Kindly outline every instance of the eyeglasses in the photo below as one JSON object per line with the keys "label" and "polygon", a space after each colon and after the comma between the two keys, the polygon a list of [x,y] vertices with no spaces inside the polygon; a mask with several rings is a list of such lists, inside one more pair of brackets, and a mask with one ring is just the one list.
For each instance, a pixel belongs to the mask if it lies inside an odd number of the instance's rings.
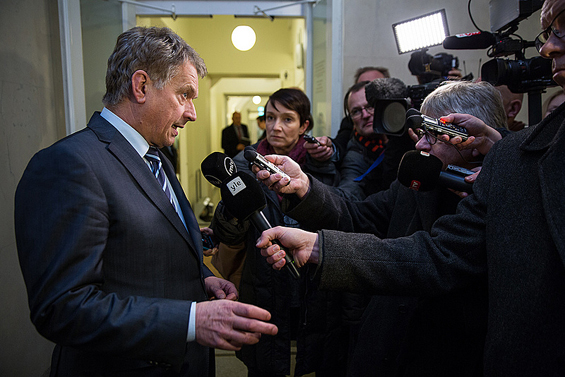
{"label": "eyeglasses", "polygon": [[415,130],[419,140],[423,137],[425,136],[426,140],[430,145],[435,145],[438,140],[437,136],[429,132],[427,129],[423,128],[419,128]]}
{"label": "eyeglasses", "polygon": [[535,46],[538,52],[539,53],[552,34],[557,38],[562,39],[565,35],[565,31],[561,31],[556,28],[553,24],[560,15],[565,12],[565,9],[564,9],[556,15],[552,21],[549,27],[544,30],[540,33],[538,35],[534,40]]}
{"label": "eyeglasses", "polygon": [[374,113],[374,107],[370,106],[366,105],[368,106],[353,108],[350,114],[353,119],[357,119],[362,117],[363,113],[363,110],[367,111],[368,114],[373,115]]}

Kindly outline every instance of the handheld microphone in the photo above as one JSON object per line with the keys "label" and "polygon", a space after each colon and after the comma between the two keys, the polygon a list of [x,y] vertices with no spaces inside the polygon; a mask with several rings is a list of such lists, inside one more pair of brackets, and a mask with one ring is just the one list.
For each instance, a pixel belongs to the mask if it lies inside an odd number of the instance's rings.
{"label": "handheld microphone", "polygon": [[251,146],[246,146],[244,150],[244,156],[246,160],[260,168],[260,169],[269,171],[270,174],[274,174],[278,173],[285,177],[289,178],[290,183],[290,177],[283,171],[275,165],[266,159],[260,154]]}
{"label": "handheld microphone", "polygon": [[[262,209],[266,207],[266,199],[259,182],[247,173],[237,172],[231,178],[224,181],[221,186],[221,194],[224,205],[230,213],[240,221],[249,219],[258,231],[262,232],[272,227],[262,212]],[[286,265],[291,274],[296,278],[301,277],[293,261],[287,252],[285,257]],[[277,244],[284,249],[278,240],[273,240],[273,243]]]}
{"label": "handheld microphone", "polygon": [[402,158],[398,171],[398,179],[401,184],[416,191],[431,191],[439,185],[445,187],[455,190],[469,193],[473,192],[472,184],[465,181],[465,176],[475,173],[474,172],[457,166],[449,165],[446,171],[442,171],[443,164],[439,158],[422,151],[413,150],[406,152]]}
{"label": "handheld microphone", "polygon": [[207,180],[216,187],[220,187],[223,181],[237,172],[237,167],[232,159],[224,153],[218,152],[213,152],[204,159],[201,164],[201,169],[202,173]]}
{"label": "handheld microphone", "polygon": [[497,39],[493,33],[480,31],[478,32],[459,34],[453,36],[449,36],[444,39],[442,44],[445,49],[460,49],[464,50],[471,49],[485,49],[493,45],[497,42]]}

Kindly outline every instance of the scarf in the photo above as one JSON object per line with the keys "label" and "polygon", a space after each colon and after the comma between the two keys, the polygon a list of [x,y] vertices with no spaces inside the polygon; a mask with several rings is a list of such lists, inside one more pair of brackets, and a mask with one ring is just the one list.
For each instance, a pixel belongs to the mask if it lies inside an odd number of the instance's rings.
{"label": "scarf", "polygon": [[363,145],[367,152],[376,159],[380,156],[384,149],[386,145],[384,138],[380,135],[377,136],[377,138],[369,138],[359,135],[357,131],[355,131],[354,136],[357,141],[362,145]]}
{"label": "scarf", "polygon": [[[294,147],[294,148],[286,155],[296,162],[302,167],[304,163],[305,165],[307,152],[304,146],[305,141],[302,135],[301,135],[298,141]],[[277,154],[272,146],[268,142],[266,138],[261,140],[257,147],[257,152],[262,155]]]}

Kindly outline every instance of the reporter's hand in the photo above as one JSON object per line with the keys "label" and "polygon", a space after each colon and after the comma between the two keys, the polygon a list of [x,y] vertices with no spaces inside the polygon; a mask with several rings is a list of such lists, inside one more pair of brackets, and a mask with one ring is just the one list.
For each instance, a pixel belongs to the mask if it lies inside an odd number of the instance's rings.
{"label": "reporter's hand", "polygon": [[270,174],[267,170],[260,170],[254,165],[252,169],[255,174],[257,179],[265,184],[270,189],[281,194],[296,194],[299,198],[303,198],[309,190],[310,183],[307,175],[303,172],[298,164],[288,156],[276,155],[266,155],[265,158],[276,165],[290,177],[290,181],[285,177],[278,173],[274,174]]}
{"label": "reporter's hand", "polygon": [[502,138],[499,132],[493,128],[488,126],[481,120],[469,114],[460,114],[454,113],[440,118],[440,120],[460,126],[464,127],[467,131],[469,135],[468,139],[464,143],[461,137],[457,137],[451,138],[447,135],[440,135],[439,138],[444,141],[449,142],[457,146],[459,150],[467,149],[471,149],[474,157],[481,155],[486,155],[494,143]]}
{"label": "reporter's hand", "polygon": [[211,298],[232,300],[234,301],[238,299],[238,294],[237,290],[235,286],[232,282],[213,276],[205,278],[205,286],[207,294]]}
{"label": "reporter's hand", "polygon": [[321,145],[319,146],[315,143],[307,143],[309,142],[304,143],[304,147],[311,156],[315,160],[322,162],[329,160],[332,156],[334,152],[332,145],[332,140],[326,136],[323,136],[315,138],[319,141]]}
{"label": "reporter's hand", "polygon": [[226,300],[215,300],[213,301],[200,302],[196,304],[195,322],[196,336],[196,340],[199,344],[210,347],[233,351],[240,350],[242,345],[250,345],[255,344],[259,341],[261,334],[276,335],[279,329],[273,324],[267,323],[271,318],[270,312],[255,306],[238,302]]}
{"label": "reporter's hand", "polygon": [[216,254],[219,250],[219,243],[215,237],[214,238],[214,233],[212,229],[208,227],[202,227],[204,228],[200,228],[201,233],[204,233],[211,236],[213,240],[215,246],[211,249],[203,250],[203,255],[208,256],[212,256]]}
{"label": "reporter's hand", "polygon": [[269,229],[263,232],[261,236],[256,243],[256,247],[261,248],[261,254],[266,257],[267,262],[272,265],[274,269],[279,270],[283,268],[285,264],[285,252],[278,244],[272,244],[272,240],[278,240],[292,255],[295,263],[297,267],[301,267],[308,263],[312,263],[317,264],[319,259],[318,234],[309,232],[296,228],[289,228],[277,226],[277,227]]}
{"label": "reporter's hand", "polygon": [[447,80],[461,80],[462,78],[462,73],[459,69],[455,68],[454,68],[448,72]]}
{"label": "reporter's hand", "polygon": [[[482,167],[480,166],[472,169],[470,169],[476,173],[472,174],[471,174],[465,177],[464,180],[468,183],[473,184],[478,176]],[[469,193],[460,191],[456,191],[451,189],[449,189],[462,198],[464,198],[470,195]]]}

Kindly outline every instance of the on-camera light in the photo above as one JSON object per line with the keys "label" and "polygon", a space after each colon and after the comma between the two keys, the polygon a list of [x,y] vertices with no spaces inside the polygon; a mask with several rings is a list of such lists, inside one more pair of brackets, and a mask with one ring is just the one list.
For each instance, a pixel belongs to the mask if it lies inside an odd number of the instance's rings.
{"label": "on-camera light", "polygon": [[410,52],[437,45],[441,45],[445,37],[449,35],[445,9],[444,9],[404,21],[396,23],[392,25],[399,54]]}

